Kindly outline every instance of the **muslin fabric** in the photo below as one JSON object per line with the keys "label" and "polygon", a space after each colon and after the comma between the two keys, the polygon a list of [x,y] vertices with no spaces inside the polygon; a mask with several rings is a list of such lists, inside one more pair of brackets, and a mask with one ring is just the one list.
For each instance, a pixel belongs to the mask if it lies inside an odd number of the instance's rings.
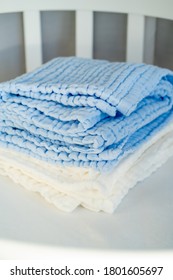
{"label": "muslin fabric", "polygon": [[28,190],[38,193],[50,203],[52,204],[61,211],[70,212],[80,205],[92,211],[103,211],[107,213],[113,213],[122,200],[126,195],[130,189],[153,173],[173,155],[173,122],[171,122],[138,148],[135,152],[127,157],[109,173],[102,172],[91,169],[93,168],[71,167],[66,167],[49,163],[6,148],[0,148],[0,174],[10,177],[14,182],[22,186]]}
{"label": "muslin fabric", "polygon": [[[108,178],[113,178],[124,162],[128,162],[128,171],[136,164],[133,160],[134,156],[144,150],[148,151],[147,143],[151,143],[153,148],[157,142],[162,146],[160,159],[153,155],[151,150],[150,161],[153,156],[151,171],[146,174],[152,173],[158,165],[156,159],[163,163],[169,155],[163,157],[165,147],[159,135],[169,127],[169,132],[164,135],[167,144],[171,135],[173,112],[173,72],[169,70],[150,65],[118,62],[112,62],[72,57],[60,57],[52,60],[32,72],[23,75],[13,80],[0,84],[0,142],[1,154],[9,152],[12,158],[6,161],[1,159],[1,172],[16,179],[16,174],[25,179],[23,185],[27,185],[40,184],[39,190],[44,189],[45,181],[33,176],[33,161],[39,162],[35,167],[39,175],[45,163],[49,165],[48,170],[56,168],[65,172],[67,178],[62,180],[59,171],[52,176],[57,179],[51,184],[51,171],[48,177],[47,189],[51,190],[57,180],[59,194],[53,189],[54,194],[50,197],[64,196],[64,200],[58,199],[60,205],[66,205],[65,201],[71,200],[71,207],[58,207],[70,211],[81,204],[86,207],[97,211],[102,210],[108,212],[112,212],[121,199],[117,199],[118,195],[113,193],[118,181],[109,182]],[[82,182],[84,177],[80,177],[80,183],[73,182],[70,169],[76,174],[94,174],[87,184]],[[138,173],[133,181],[133,186],[142,178]],[[31,175],[26,168],[30,161],[32,162]],[[15,167],[19,160],[23,161],[19,168]],[[126,177],[126,171],[121,172]],[[130,189],[125,184],[125,189]],[[13,175],[10,175],[9,167]],[[76,192],[75,186],[79,188]],[[74,188],[72,192],[68,189]],[[152,139],[157,139],[154,143]],[[122,198],[122,188],[120,197]],[[121,181],[120,185],[124,185]]]}

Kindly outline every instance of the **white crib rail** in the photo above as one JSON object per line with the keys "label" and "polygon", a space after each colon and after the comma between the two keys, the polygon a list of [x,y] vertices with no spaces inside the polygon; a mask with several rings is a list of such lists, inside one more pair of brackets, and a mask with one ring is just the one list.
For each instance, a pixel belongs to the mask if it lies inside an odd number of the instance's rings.
{"label": "white crib rail", "polygon": [[141,62],[144,60],[143,59],[145,16],[149,16],[157,18],[173,19],[173,0],[95,0],[31,0],[27,1],[19,0],[5,0],[0,5],[0,13],[17,12],[23,12],[24,28],[25,48],[26,70],[30,71],[41,64],[42,60],[42,49],[40,21],[40,11],[60,10],[71,10],[76,11],[76,55],[82,57],[92,57],[93,41],[93,12],[98,11],[124,13],[128,14],[127,39],[126,61]]}
{"label": "white crib rail", "polygon": [[42,49],[41,34],[40,19],[40,15],[39,11],[24,11],[23,14],[24,33],[25,51],[25,63],[27,71],[33,70],[33,69],[42,64]]}
{"label": "white crib rail", "polygon": [[76,56],[80,57],[91,58],[92,58],[93,54],[93,13],[92,11],[78,10],[76,12]]}
{"label": "white crib rail", "polygon": [[127,29],[127,43],[126,60],[129,62],[141,62],[143,61],[144,45],[144,35],[145,19],[143,15],[140,15],[128,14]]}

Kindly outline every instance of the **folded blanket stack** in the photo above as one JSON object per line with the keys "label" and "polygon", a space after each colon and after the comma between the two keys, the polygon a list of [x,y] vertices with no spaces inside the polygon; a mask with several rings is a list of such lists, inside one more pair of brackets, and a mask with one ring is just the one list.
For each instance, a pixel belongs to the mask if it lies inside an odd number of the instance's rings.
{"label": "folded blanket stack", "polygon": [[62,210],[71,211],[80,205],[92,210],[98,211],[113,212],[129,189],[149,175],[168,159],[173,153],[173,73],[169,70],[145,64],[113,63],[105,61],[71,57],[67,58],[57,58],[49,62],[32,72],[0,85],[0,173],[8,176],[16,182],[33,191],[39,192],[42,196]]}

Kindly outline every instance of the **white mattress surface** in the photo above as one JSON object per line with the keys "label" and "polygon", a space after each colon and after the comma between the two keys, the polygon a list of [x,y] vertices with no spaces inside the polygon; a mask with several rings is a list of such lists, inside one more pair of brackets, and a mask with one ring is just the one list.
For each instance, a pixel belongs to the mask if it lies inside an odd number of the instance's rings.
{"label": "white mattress surface", "polygon": [[29,192],[21,187],[16,185],[8,178],[1,176],[0,181],[0,259],[15,257],[12,244],[18,244],[18,253],[22,259],[25,246],[31,246],[34,248],[45,248],[50,251],[74,249],[87,250],[106,250],[113,252],[120,250],[127,250],[131,251],[144,250],[173,250],[173,158],[172,158],[151,176],[133,188],[123,200],[117,209],[114,214],[94,213],[80,207],[71,213],[64,213],[58,210],[53,206],[44,201],[40,196],[35,193]]}

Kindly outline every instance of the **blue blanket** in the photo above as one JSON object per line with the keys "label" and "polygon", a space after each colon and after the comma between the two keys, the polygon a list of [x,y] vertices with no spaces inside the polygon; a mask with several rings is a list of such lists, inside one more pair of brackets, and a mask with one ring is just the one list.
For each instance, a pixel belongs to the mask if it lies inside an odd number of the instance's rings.
{"label": "blue blanket", "polygon": [[155,133],[172,118],[173,94],[173,71],[145,64],[111,63],[106,61],[85,59],[72,57],[66,58],[61,57],[50,61],[34,71],[7,82],[0,84],[0,146],[8,147],[40,159],[66,166],[74,166],[91,167],[101,171],[108,171],[120,162],[119,161],[134,151],[145,141]]}

